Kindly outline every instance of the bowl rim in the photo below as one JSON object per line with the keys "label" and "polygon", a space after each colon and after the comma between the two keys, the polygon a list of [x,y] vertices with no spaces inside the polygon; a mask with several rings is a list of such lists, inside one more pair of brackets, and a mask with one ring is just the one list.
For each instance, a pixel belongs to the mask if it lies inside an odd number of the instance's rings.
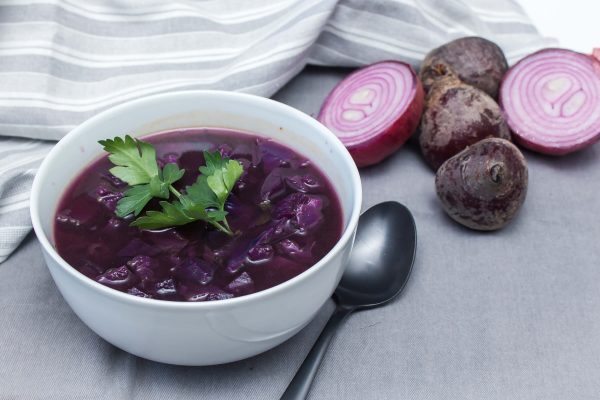
{"label": "bowl rim", "polygon": [[[218,90],[190,90],[164,93],[147,96],[120,104],[105,110],[89,118],[65,135],[51,150],[43,160],[33,181],[30,199],[30,214],[34,231],[45,252],[69,275],[77,281],[91,289],[118,300],[134,305],[172,309],[197,309],[209,310],[236,306],[264,299],[282,292],[308,278],[326,266],[353,238],[360,214],[362,203],[362,188],[359,172],[350,154],[339,139],[326,127],[318,121],[298,109],[271,99],[251,94]],[[42,198],[41,187],[43,181],[47,178],[49,168],[67,147],[91,125],[100,120],[109,119],[113,114],[124,112],[131,108],[136,108],[152,102],[172,101],[182,96],[207,97],[237,98],[247,102],[253,102],[261,107],[270,108],[275,112],[285,113],[291,118],[301,119],[319,133],[330,139],[331,145],[342,157],[344,164],[342,168],[347,169],[350,177],[353,201],[348,222],[344,229],[340,238],[329,252],[317,262],[295,277],[269,288],[243,296],[220,300],[199,302],[171,301],[136,296],[105,286],[82,274],[62,258],[51,243],[42,226],[39,211],[39,204]],[[295,150],[293,144],[281,143]]]}

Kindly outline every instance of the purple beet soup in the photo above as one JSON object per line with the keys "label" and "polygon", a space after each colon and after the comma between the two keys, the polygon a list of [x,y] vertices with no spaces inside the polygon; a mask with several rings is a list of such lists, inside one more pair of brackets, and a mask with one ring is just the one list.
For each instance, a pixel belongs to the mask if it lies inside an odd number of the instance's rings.
{"label": "purple beet soup", "polygon": [[[115,213],[116,205],[127,185],[107,172],[112,166],[106,155],[92,163],[72,182],[61,199],[55,219],[54,234],[57,251],[69,264],[88,277],[111,288],[137,296],[171,301],[210,301],[242,296],[269,288],[291,279],[309,268],[331,250],[341,236],[343,225],[342,212],[337,196],[328,180],[311,161],[288,148],[269,140],[251,134],[218,128],[200,128],[165,132],[148,136],[143,139],[156,147],[159,164],[175,163],[187,172],[175,185],[180,192],[196,180],[199,166],[204,165],[203,151],[220,151],[222,155],[239,161],[245,169],[226,202],[227,218],[235,236],[229,236],[202,222],[195,222],[179,227],[160,230],[143,230],[129,225],[134,215],[119,219]],[[159,210],[158,202],[153,200],[144,210]]]}

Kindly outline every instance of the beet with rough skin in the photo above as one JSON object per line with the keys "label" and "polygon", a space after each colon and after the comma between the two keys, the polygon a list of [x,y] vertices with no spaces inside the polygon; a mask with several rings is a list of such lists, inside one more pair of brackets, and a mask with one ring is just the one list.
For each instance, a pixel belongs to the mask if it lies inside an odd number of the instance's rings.
{"label": "beet with rough skin", "polygon": [[500,47],[488,40],[480,37],[464,37],[445,44],[433,50],[426,55],[420,70],[420,76],[426,92],[439,77],[435,70],[441,65],[451,69],[463,82],[481,89],[496,100],[500,82],[508,67],[507,61]]}
{"label": "beet with rough skin", "polygon": [[495,230],[503,227],[514,217],[525,200],[528,181],[528,171],[525,159],[517,147],[510,142],[503,139],[491,138],[481,141],[469,147],[445,162],[439,169],[436,175],[436,191],[444,209],[451,218],[463,225],[472,229],[481,230]]}
{"label": "beet with rough skin", "polygon": [[502,115],[498,104],[483,91],[462,82],[448,70],[439,70],[440,75],[445,75],[437,80],[428,94],[421,122],[421,131],[419,139],[421,150],[425,159],[434,170],[438,169],[442,163],[468,146],[486,138],[495,137],[510,140],[510,131]]}

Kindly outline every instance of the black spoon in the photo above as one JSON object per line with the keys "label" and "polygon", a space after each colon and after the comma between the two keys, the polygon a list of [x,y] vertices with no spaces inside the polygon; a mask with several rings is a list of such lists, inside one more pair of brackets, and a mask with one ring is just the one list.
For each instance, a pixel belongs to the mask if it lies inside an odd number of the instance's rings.
{"label": "black spoon", "polygon": [[401,292],[410,276],[416,252],[416,227],[411,213],[406,207],[396,202],[384,202],[372,207],[360,216],[355,242],[348,264],[334,295],[337,307],[301,366],[281,398],[281,400],[300,400],[305,399],[324,355],[337,329],[347,316],[354,311],[377,307],[389,302]]}

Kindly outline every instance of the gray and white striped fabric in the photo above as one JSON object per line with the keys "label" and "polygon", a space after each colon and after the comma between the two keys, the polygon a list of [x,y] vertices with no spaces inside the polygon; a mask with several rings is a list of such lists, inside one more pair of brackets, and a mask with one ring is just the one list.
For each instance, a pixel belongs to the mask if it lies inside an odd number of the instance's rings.
{"label": "gray and white striped fabric", "polygon": [[518,5],[511,0],[206,0],[191,1],[131,0],[79,1],[75,0],[1,0],[0,5],[0,137],[0,226],[0,263],[14,250],[29,231],[28,194],[35,168],[52,146],[51,140],[58,140],[85,119],[116,104],[143,96],[170,91],[208,88],[241,91],[270,97],[308,63],[327,66],[358,66],[384,59],[401,59],[416,65],[428,50],[453,38],[468,35],[486,36],[500,44],[512,63],[528,52],[553,44],[553,40],[541,37]]}

